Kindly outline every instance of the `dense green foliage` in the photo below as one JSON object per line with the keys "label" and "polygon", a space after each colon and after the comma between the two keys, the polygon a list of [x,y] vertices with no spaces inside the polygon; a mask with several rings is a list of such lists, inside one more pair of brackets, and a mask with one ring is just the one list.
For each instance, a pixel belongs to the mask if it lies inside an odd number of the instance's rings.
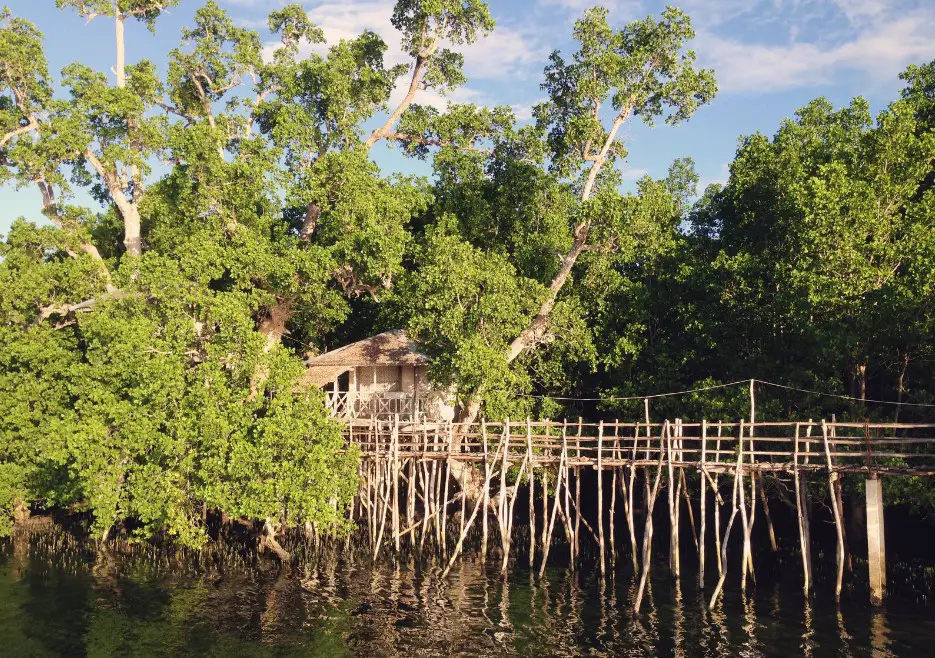
{"label": "dense green foliage", "polygon": [[[206,2],[167,59],[164,76],[151,61],[124,64],[123,24],[135,19],[157,30],[159,13],[174,2],[58,0],[88,20],[112,20],[118,25],[116,80],[77,62],[51,76],[36,27],[4,10],[0,18],[0,183],[40,189],[43,217],[16,220],[0,251],[0,533],[24,504],[89,510],[99,536],[122,524],[143,537],[163,531],[192,546],[204,541],[206,512],[283,527],[309,522],[337,528],[356,485],[354,455],[341,453],[340,427],[327,416],[320,393],[297,386],[304,356],[384,329],[406,327],[434,358],[431,376],[458,400],[460,418],[528,414],[637,414],[628,402],[571,403],[530,396],[628,396],[755,377],[857,398],[933,401],[935,341],[935,63],[906,70],[904,94],[874,118],[861,98],[839,110],[819,98],[768,135],[743,137],[726,185],[699,192],[691,159],[676,160],[663,180],[644,178],[626,192],[615,164],[626,155],[621,129],[630,121],[680,123],[711,101],[717,91],[713,72],[696,67],[689,17],[673,8],[615,30],[605,9],[588,10],[575,25],[576,52],[550,56],[533,122],[517,122],[509,109],[453,104],[443,113],[418,102],[424,89],[446,94],[466,81],[458,48],[495,28],[487,6],[478,0],[399,0],[392,16],[410,63],[387,67],[385,42],[371,31],[300,57],[304,45],[323,43],[323,32],[294,4],[271,13],[268,26],[280,44],[266,51],[258,33],[235,24],[215,2]],[[789,393],[764,398],[764,415],[798,412],[910,417],[912,411]],[[658,404],[656,414],[739,416],[741,389],[725,389]],[[381,173],[369,150],[382,140],[432,164],[432,180]],[[101,206],[76,206],[78,188],[86,189]],[[406,96],[391,106],[389,97],[401,79]]]}

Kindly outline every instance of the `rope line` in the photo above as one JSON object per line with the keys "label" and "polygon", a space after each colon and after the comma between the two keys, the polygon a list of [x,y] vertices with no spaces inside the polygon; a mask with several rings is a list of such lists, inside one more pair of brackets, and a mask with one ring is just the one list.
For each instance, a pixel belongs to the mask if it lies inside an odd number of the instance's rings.
{"label": "rope line", "polygon": [[754,379],[755,382],[770,386],[821,396],[860,402],[882,404],[929,408],[935,408],[935,404],[927,403],[921,403],[901,402],[889,400],[864,399],[843,395],[823,392],[780,384],[757,379]]}
{"label": "rope line", "polygon": [[668,397],[729,387],[744,384],[749,384],[750,379],[745,379],[727,383],[679,391],[647,395],[597,397],[587,398],[524,394],[517,394],[517,396],[523,397],[569,401],[633,401]]}
{"label": "rope line", "polygon": [[[517,394],[518,397],[564,401],[634,401],[670,397],[736,386],[749,384],[752,379],[745,379],[727,383],[678,391],[647,395],[594,397],[573,397],[525,394]],[[778,388],[821,396],[864,403],[885,404],[911,407],[930,408],[935,408],[935,404],[925,403],[899,402],[890,400],[862,399],[854,397],[791,386],[753,378],[753,382]]]}

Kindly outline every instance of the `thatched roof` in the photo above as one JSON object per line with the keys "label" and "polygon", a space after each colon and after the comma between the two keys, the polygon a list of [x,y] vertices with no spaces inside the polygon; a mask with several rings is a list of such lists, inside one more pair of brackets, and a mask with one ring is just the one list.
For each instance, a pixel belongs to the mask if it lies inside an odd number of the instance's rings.
{"label": "thatched roof", "polygon": [[321,386],[334,380],[344,372],[360,366],[428,366],[429,360],[408,337],[404,330],[393,330],[373,336],[325,353],[307,361],[308,370],[301,380],[308,385]]}

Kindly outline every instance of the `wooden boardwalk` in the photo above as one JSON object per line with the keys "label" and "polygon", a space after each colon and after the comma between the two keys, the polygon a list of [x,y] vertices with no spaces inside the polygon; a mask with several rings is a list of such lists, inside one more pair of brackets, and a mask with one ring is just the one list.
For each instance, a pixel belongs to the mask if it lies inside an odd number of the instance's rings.
{"label": "wooden boardwalk", "polygon": [[671,451],[673,466],[701,468],[711,472],[733,472],[743,437],[746,470],[763,472],[826,471],[830,469],[837,472],[889,475],[935,475],[935,424],[862,423],[821,421],[749,422],[704,421],[691,423],[678,420],[655,423],[556,421],[512,421],[469,424],[400,422],[393,420],[356,420],[346,423],[347,442],[356,446],[364,459],[384,458],[396,447],[400,459],[437,460],[483,463],[485,440],[490,454],[502,443],[507,447],[507,462],[526,460],[531,447],[533,467],[555,467],[566,449],[568,466],[610,469],[633,465],[640,467],[654,466]]}
{"label": "wooden boardwalk", "polygon": [[[661,422],[506,421],[469,424],[413,422],[397,415],[388,419],[348,420],[344,428],[347,448],[359,452],[359,489],[350,510],[350,520],[367,531],[374,560],[384,551],[400,557],[402,549],[431,550],[446,562],[445,573],[456,563],[469,534],[480,535],[480,559],[485,562],[492,537],[498,536],[502,573],[506,573],[513,554],[514,520],[523,515],[528,526],[528,564],[543,577],[557,533],[562,532],[572,570],[580,560],[582,546],[589,542],[596,548],[603,577],[627,547],[634,572],[639,578],[635,608],[639,610],[651,563],[655,507],[661,491],[665,492],[669,534],[669,567],[674,578],[680,576],[681,531],[689,527],[699,566],[699,587],[711,586],[705,571],[707,552],[713,549],[718,573],[709,605],[714,606],[727,576],[729,540],[735,527],[741,534],[740,580],[742,592],[755,577],[751,530],[759,517],[766,524],[773,552],[779,547],[765,488],[772,480],[796,513],[804,595],[808,596],[814,584],[811,532],[812,502],[823,499],[831,509],[837,538],[835,594],[840,599],[847,549],[841,476],[865,478],[870,595],[875,604],[883,599],[886,579],[881,476],[935,476],[935,424],[859,423],[806,420],[778,422],[667,421]],[[593,470],[586,482],[595,488],[596,509],[583,509],[582,474]],[[521,491],[527,502],[517,514],[516,505]]]}

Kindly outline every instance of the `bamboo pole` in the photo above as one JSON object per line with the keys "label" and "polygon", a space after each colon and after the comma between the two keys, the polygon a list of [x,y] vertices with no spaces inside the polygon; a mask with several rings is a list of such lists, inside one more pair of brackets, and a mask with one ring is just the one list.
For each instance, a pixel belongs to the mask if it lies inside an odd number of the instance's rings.
{"label": "bamboo pole", "polygon": [[727,550],[730,533],[738,511],[738,505],[739,491],[742,487],[743,441],[742,442],[743,433],[741,429],[739,446],[735,469],[732,496],[732,510],[722,538],[718,541],[720,545],[719,560],[719,577],[708,606],[709,610],[713,610],[716,602],[725,582],[727,573]]}
{"label": "bamboo pole", "polygon": [[680,488],[685,503],[689,518],[690,527],[692,531],[692,539],[697,552],[699,549],[699,541],[697,533],[693,510],[688,490],[688,485],[684,468],[679,468]]}
{"label": "bamboo pole", "polygon": [[822,423],[822,434],[827,463],[828,472],[829,490],[837,538],[836,564],[837,568],[836,576],[835,599],[839,603],[842,588],[844,561],[844,543],[842,527],[842,515],[838,505],[835,489],[835,483],[840,474],[834,471],[828,437],[828,427],[823,418]]}
{"label": "bamboo pole", "polygon": [[508,547],[507,532],[508,519],[507,518],[508,489],[506,481],[507,472],[509,468],[509,450],[511,435],[509,418],[505,418],[502,433],[504,443],[504,447],[500,477],[501,477],[498,501],[498,523],[500,531],[501,548],[505,553]]}
{"label": "bamboo pole", "polygon": [[526,425],[527,433],[527,447],[529,467],[528,471],[529,521],[529,553],[528,562],[531,569],[534,565],[536,529],[534,486],[534,476],[533,457],[532,436],[530,419],[527,415],[527,421]]}
{"label": "bamboo pole", "polygon": [[489,502],[489,491],[491,476],[490,461],[488,458],[488,436],[486,424],[486,420],[482,418],[481,423],[485,477],[483,488],[482,542],[481,547],[481,563],[486,565],[486,560],[488,545],[488,524]]}
{"label": "bamboo pole", "polygon": [[[541,498],[543,517],[542,533],[540,543],[542,549],[544,549],[548,539],[548,531],[547,527],[549,518],[548,509],[547,468],[543,468]],[[545,433],[548,441],[551,441],[551,421],[546,418],[545,425]],[[551,450],[548,450],[548,456],[551,457]]]}
{"label": "bamboo pole", "polygon": [[507,520],[507,530],[501,570],[501,576],[505,578],[507,571],[509,560],[509,556],[512,540],[513,514],[519,487],[529,459],[528,453],[527,458],[521,462],[520,470],[517,476],[512,497],[510,502]]}
{"label": "bamboo pole", "polygon": [[400,549],[400,525],[399,492],[400,466],[399,457],[399,421],[398,414],[394,414],[392,431],[391,435],[392,451],[391,457],[392,463],[392,526],[396,554],[399,555]]}
{"label": "bamboo pole", "polygon": [[447,458],[445,462],[443,488],[443,499],[442,512],[439,516],[439,520],[441,525],[441,534],[440,541],[441,553],[443,557],[447,555],[447,536],[448,514],[449,493],[451,474],[451,467],[453,447],[453,424],[449,422],[449,439],[447,447]]}
{"label": "bamboo pole", "polygon": [[[679,552],[678,521],[677,510],[679,502],[677,497],[676,484],[674,477],[672,432],[670,427],[665,437],[666,447],[667,495],[670,532],[669,553],[669,567],[671,575],[677,579],[680,573],[679,564]],[[677,435],[679,419],[675,419]]]}
{"label": "bamboo pole", "polygon": [[[661,477],[663,469],[663,446],[662,437],[660,437],[660,451],[655,480],[650,492],[648,482],[648,466],[646,476],[647,488],[646,515],[643,539],[642,562],[642,569],[633,613],[634,617],[638,613],[648,580],[651,562],[651,548],[653,533],[653,522],[652,518],[655,502],[661,482]],[[666,436],[670,436],[670,428],[667,420],[663,427],[663,432]],[[648,400],[647,407],[648,412]]]}
{"label": "bamboo pole", "polygon": [[707,431],[707,421],[703,418],[701,426],[701,447],[700,468],[702,475],[700,485],[700,514],[699,545],[699,588],[703,589],[705,581],[705,550],[706,528],[706,493],[708,486],[706,479],[707,474],[706,457]]}
{"label": "bamboo pole", "polygon": [[[484,499],[480,499],[475,502],[474,508],[468,521],[465,527],[463,527],[448,563],[441,575],[442,579],[447,576],[462,550],[463,544],[470,528],[473,524],[480,508],[487,505]],[[484,490],[488,492],[490,481],[496,474],[488,468],[485,473]],[[486,427],[482,418],[482,431],[484,439],[485,456],[487,447],[486,438]],[[501,441],[497,454],[499,454],[499,450],[503,445]],[[462,499],[467,498],[462,491]],[[493,461],[497,460],[496,454]],[[488,464],[486,458],[484,464]]]}
{"label": "bamboo pole", "polygon": [[415,510],[416,486],[415,488],[416,472],[416,462],[414,458],[409,458],[407,461],[409,475],[407,485],[406,518],[407,527],[413,525]]}
{"label": "bamboo pole", "polygon": [[577,537],[577,533],[572,522],[571,508],[570,504],[571,498],[569,483],[570,483],[569,476],[570,468],[568,462],[567,432],[563,430],[562,445],[562,449],[565,454],[564,462],[565,466],[564,480],[565,484],[564,507],[564,516],[567,520],[567,530],[569,542],[571,550],[570,569],[574,572],[576,559]]}
{"label": "bamboo pole", "polygon": [[[722,561],[720,521],[720,509],[723,503],[720,496],[719,489],[719,473],[715,473],[713,477],[712,488],[718,498],[718,501],[714,509],[715,541],[715,552],[717,557],[718,567],[718,572],[722,571]],[[719,461],[723,428],[723,423],[718,420],[716,444],[715,449]]]}
{"label": "bamboo pole", "polygon": [[[600,570],[602,576],[606,576],[604,527],[603,516],[603,463],[602,459],[604,427],[603,421],[600,421],[598,429],[597,473],[598,507],[597,511],[598,515],[598,530],[599,542]],[[576,499],[576,506],[581,505]],[[580,508],[577,515],[580,519]]]}
{"label": "bamboo pole", "polygon": [[625,498],[625,511],[631,547],[631,557],[634,574],[634,578],[639,572],[639,565],[638,550],[635,532],[634,505],[634,492],[636,485],[635,483],[637,450],[638,445],[639,426],[638,422],[634,429],[634,437],[630,463],[628,468],[630,473],[627,494]]}
{"label": "bamboo pole", "polygon": [[764,511],[764,518],[766,520],[771,549],[774,553],[778,552],[779,548],[776,535],[769,508],[765,484],[765,476],[761,473],[758,475],[759,485],[758,489],[762,506]]}
{"label": "bamboo pole", "polygon": [[[618,469],[616,465],[612,469],[611,497],[609,517],[610,560],[612,566],[616,566],[615,526],[616,505],[618,478]],[[619,446],[619,421],[615,418],[614,425],[613,448],[612,453],[616,461],[620,461]],[[615,570],[612,567],[611,572],[613,574]]]}
{"label": "bamboo pole", "polygon": [[[743,480],[741,479],[739,490],[739,499],[742,525],[743,535],[743,542],[741,568],[741,591],[746,594],[746,586],[747,576],[751,558],[750,526],[747,513]],[[744,434],[744,421],[740,420],[740,426],[739,443],[741,457],[737,458],[742,461]]]}
{"label": "bamboo pole", "polygon": [[[574,549],[572,563],[576,562],[579,557],[579,547],[580,527],[581,487],[580,476],[581,470],[580,466],[576,466],[574,470],[575,476],[575,493],[574,500],[576,511],[573,536]],[[583,418],[579,416],[578,421],[578,429],[576,439],[577,450],[576,455],[580,462],[581,454],[581,446],[583,423]]]}
{"label": "bamboo pole", "polygon": [[800,424],[796,422],[794,432],[794,448],[793,471],[796,504],[796,508],[801,556],[803,567],[803,593],[807,599],[810,592],[812,571],[811,566],[809,532],[808,523],[804,515],[803,504],[804,489],[800,482],[799,468],[800,434]]}
{"label": "bamboo pole", "polygon": [[544,542],[542,560],[539,573],[540,580],[544,575],[551,543],[551,539],[554,528],[555,520],[558,513],[560,502],[560,496],[562,481],[567,454],[567,447],[564,440],[564,428],[563,430],[563,446],[558,467],[555,486],[555,495],[551,517],[548,521],[548,530],[546,536],[546,541]]}

